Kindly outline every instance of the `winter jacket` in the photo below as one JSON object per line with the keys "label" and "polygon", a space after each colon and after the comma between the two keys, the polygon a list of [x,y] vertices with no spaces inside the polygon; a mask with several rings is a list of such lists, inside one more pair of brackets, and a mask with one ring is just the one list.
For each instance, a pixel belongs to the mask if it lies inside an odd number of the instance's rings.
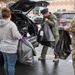
{"label": "winter jacket", "polygon": [[[55,38],[59,36],[58,24],[56,16],[54,14],[50,13],[48,20],[46,21],[49,25],[52,31]],[[44,24],[45,20],[44,18],[42,24],[43,22]]]}
{"label": "winter jacket", "polygon": [[71,24],[67,27],[67,31],[70,31],[72,34],[72,44],[75,45],[75,16],[70,23]]}
{"label": "winter jacket", "polygon": [[0,19],[0,51],[6,53],[17,53],[18,40],[22,38],[22,37],[18,30],[16,26],[12,21],[8,20]]}

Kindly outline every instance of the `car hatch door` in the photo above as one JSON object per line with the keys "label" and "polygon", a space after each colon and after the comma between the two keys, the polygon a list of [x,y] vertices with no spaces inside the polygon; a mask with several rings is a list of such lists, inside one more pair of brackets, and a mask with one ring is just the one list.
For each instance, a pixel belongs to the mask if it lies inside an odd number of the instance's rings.
{"label": "car hatch door", "polygon": [[45,1],[41,1],[35,2],[37,1],[29,1],[22,0],[18,1],[13,5],[10,7],[11,11],[18,10],[25,12],[26,12],[26,14],[30,12],[31,10],[37,6],[41,6],[39,7],[43,6],[41,7],[46,7],[50,4],[49,3]]}

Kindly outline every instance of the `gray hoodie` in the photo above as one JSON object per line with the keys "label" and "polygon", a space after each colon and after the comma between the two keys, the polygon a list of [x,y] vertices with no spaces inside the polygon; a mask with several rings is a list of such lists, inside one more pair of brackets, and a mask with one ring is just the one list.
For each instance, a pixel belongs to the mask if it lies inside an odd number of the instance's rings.
{"label": "gray hoodie", "polygon": [[16,26],[12,21],[8,20],[0,19],[0,51],[6,53],[17,53],[18,40],[22,38],[22,37],[18,30]]}

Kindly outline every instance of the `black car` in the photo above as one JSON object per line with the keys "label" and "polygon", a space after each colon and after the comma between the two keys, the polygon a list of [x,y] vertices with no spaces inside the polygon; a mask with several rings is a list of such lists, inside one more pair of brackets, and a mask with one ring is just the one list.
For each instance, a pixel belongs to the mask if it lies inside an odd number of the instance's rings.
{"label": "black car", "polygon": [[38,46],[38,44],[36,38],[37,33],[38,29],[37,25],[26,16],[31,10],[37,6],[47,7],[49,4],[48,2],[44,1],[39,1],[37,2],[24,0],[20,0],[18,1],[11,6],[9,7],[11,11],[12,18],[11,19],[17,26],[19,31],[23,36],[28,37],[30,42],[32,43],[34,47]]}

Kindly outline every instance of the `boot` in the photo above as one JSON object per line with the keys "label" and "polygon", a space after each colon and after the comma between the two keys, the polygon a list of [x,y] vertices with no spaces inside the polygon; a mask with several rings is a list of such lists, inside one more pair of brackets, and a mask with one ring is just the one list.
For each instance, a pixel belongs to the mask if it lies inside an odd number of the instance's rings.
{"label": "boot", "polygon": [[45,60],[45,57],[40,56],[38,59],[39,60]]}
{"label": "boot", "polygon": [[53,60],[53,62],[59,62],[59,58],[56,54]]}

